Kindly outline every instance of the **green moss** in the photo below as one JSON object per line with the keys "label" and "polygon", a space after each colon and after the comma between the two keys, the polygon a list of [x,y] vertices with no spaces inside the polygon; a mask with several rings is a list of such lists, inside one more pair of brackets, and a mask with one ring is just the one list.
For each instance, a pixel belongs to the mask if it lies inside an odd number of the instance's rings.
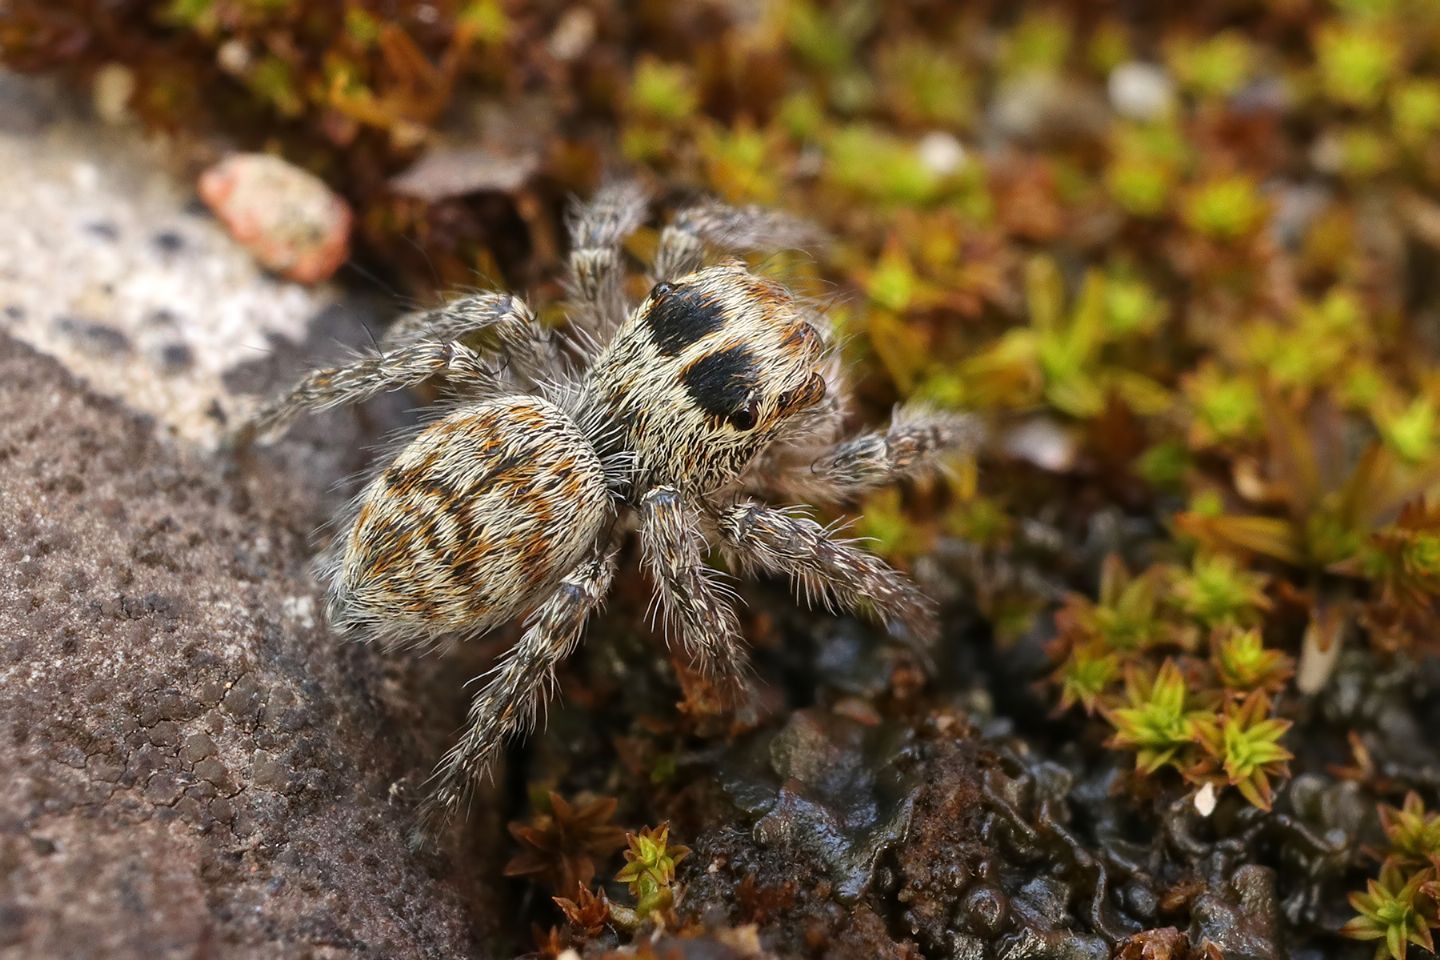
{"label": "green moss", "polygon": [[792,47],[802,58],[827,71],[838,71],[853,60],[853,40],[846,27],[850,22],[835,16],[832,11],[824,9],[809,0],[796,0],[786,6],[785,35]]}
{"label": "green moss", "polygon": [[1138,217],[1157,217],[1168,210],[1175,186],[1176,177],[1172,168],[1168,165],[1146,157],[1133,156],[1117,158],[1107,169],[1105,176],[1106,187],[1115,200],[1126,212]]}
{"label": "green moss", "polygon": [[256,62],[246,78],[248,85],[283,117],[297,117],[302,113],[306,105],[299,90],[295,73],[290,64],[277,56],[267,56]]}
{"label": "green moss", "polygon": [[1096,647],[1084,647],[1074,650],[1066,661],[1058,668],[1055,677],[1060,686],[1060,705],[1063,710],[1078,704],[1088,713],[1096,712],[1103,696],[1121,675],[1121,664],[1119,656]]}
{"label": "green moss", "polygon": [[1136,463],[1136,471],[1152,488],[1173,493],[1181,488],[1192,461],[1186,444],[1179,440],[1166,440],[1154,444],[1147,448]]}
{"label": "green moss", "polygon": [[1167,765],[1183,767],[1189,750],[1194,747],[1196,723],[1207,715],[1205,711],[1193,708],[1184,678],[1174,662],[1167,660],[1153,676],[1133,669],[1127,677],[1123,705],[1108,710],[1107,717],[1115,732],[1109,743],[1116,748],[1132,750],[1136,753],[1136,767],[1143,773],[1153,773]]}
{"label": "green moss", "polygon": [[1208,364],[1186,380],[1185,392],[1194,409],[1195,420],[1192,426],[1192,437],[1197,444],[1205,445],[1257,435],[1261,425],[1261,397],[1256,383],[1246,377],[1227,375],[1216,366]]}
{"label": "green moss", "polygon": [[1393,960],[1405,960],[1410,944],[1433,953],[1433,902],[1424,889],[1433,882],[1433,871],[1406,872],[1393,865],[1386,865],[1377,880],[1368,881],[1366,893],[1351,894],[1350,905],[1358,914],[1340,932],[1354,939],[1380,941],[1376,953],[1377,959],[1388,956]]}
{"label": "green moss", "polygon": [[1150,334],[1164,321],[1167,311],[1166,305],[1144,280],[1122,273],[1112,273],[1107,278],[1104,288],[1104,313],[1107,335],[1116,338],[1123,338],[1138,334]]}
{"label": "green moss", "polygon": [[856,124],[837,131],[827,145],[826,177],[839,188],[874,202],[899,205],[928,205],[941,195],[942,178],[925,166],[914,146],[871,126]]}
{"label": "green moss", "polygon": [[1241,174],[1233,174],[1216,177],[1202,182],[1193,188],[1186,197],[1183,213],[1186,223],[1195,231],[1215,241],[1234,241],[1250,235],[1260,227],[1267,215],[1267,206],[1257,184],[1251,177]]}
{"label": "green moss", "polygon": [[684,121],[695,113],[699,104],[699,98],[690,71],[680,64],[666,63],[648,56],[637,63],[631,82],[629,104],[632,111],[646,118],[673,123]]}
{"label": "green moss", "polygon": [[1237,788],[1251,804],[1267,811],[1271,809],[1273,793],[1270,777],[1288,775],[1288,762],[1294,755],[1280,743],[1292,724],[1288,721],[1269,716],[1271,702],[1264,692],[1254,691],[1239,704],[1227,703],[1217,722],[1206,716],[1194,726],[1196,738],[1214,763],[1224,772],[1226,784]]}
{"label": "green moss", "polygon": [[792,93],[784,99],[778,112],[778,122],[790,137],[798,141],[811,142],[819,140],[825,128],[826,117],[823,103],[812,93],[808,90]]}
{"label": "green moss", "polygon": [[1225,97],[1234,94],[1249,81],[1255,68],[1256,52],[1249,39],[1239,31],[1228,30],[1198,41],[1182,41],[1173,45],[1169,51],[1169,62],[1183,88],[1200,96]]}
{"label": "green moss", "polygon": [[374,45],[380,34],[380,25],[378,20],[366,10],[360,7],[347,7],[345,14],[345,28],[348,35],[359,45],[367,48]]}
{"label": "green moss", "polygon": [[184,25],[201,33],[208,33],[214,29],[216,0],[170,0],[165,9],[164,17],[175,23]]}
{"label": "green moss", "polygon": [[1381,28],[1353,23],[1329,23],[1319,29],[1315,44],[1315,53],[1322,91],[1338,104],[1358,109],[1368,109],[1380,104],[1388,85],[1400,69],[1401,50],[1395,39]]}
{"label": "green moss", "polygon": [[1270,605],[1264,591],[1267,579],[1264,575],[1246,571],[1235,558],[1224,554],[1199,554],[1190,570],[1179,577],[1171,595],[1172,602],[1187,615],[1207,627],[1251,624],[1257,620],[1260,613]]}
{"label": "green moss", "polygon": [[1131,39],[1126,25],[1118,21],[1108,20],[1099,25],[1090,36],[1085,52],[1085,58],[1091,69],[1100,76],[1107,75],[1117,67],[1133,58]]}
{"label": "green moss", "polygon": [[1431,143],[1440,131],[1440,82],[1432,78],[1411,78],[1397,84],[1390,94],[1390,112],[1397,136],[1404,142],[1414,147],[1423,147]]}
{"label": "green moss", "polygon": [[775,163],[774,144],[766,132],[747,124],[725,127],[715,124],[707,124],[702,128],[699,142],[707,177],[721,196],[730,202],[772,204],[778,199],[782,170]]}
{"label": "green moss", "polygon": [[1437,412],[1435,404],[1430,397],[1418,397],[1407,407],[1390,417],[1382,417],[1378,425],[1387,444],[1404,460],[1417,464],[1433,460],[1440,451],[1437,441]]}
{"label": "green moss", "polygon": [[1008,75],[1032,71],[1054,72],[1061,68],[1069,54],[1074,33],[1073,26],[1058,10],[1045,9],[1025,14],[1007,36],[1002,57],[1001,71]]}
{"label": "green moss", "polygon": [[1339,135],[1341,173],[1353,180],[1368,180],[1382,174],[1392,166],[1394,157],[1390,142],[1375,130],[1361,126],[1354,126],[1344,129]]}
{"label": "green moss", "polygon": [[950,48],[933,46],[919,39],[884,48],[879,55],[879,81],[893,112],[901,119],[916,125],[955,128],[967,125],[975,114],[975,96],[971,79],[963,63]]}
{"label": "green moss", "polygon": [[910,304],[916,290],[917,278],[909,261],[897,246],[891,246],[882,255],[867,284],[867,294],[873,302],[883,308],[894,311],[904,311]]}

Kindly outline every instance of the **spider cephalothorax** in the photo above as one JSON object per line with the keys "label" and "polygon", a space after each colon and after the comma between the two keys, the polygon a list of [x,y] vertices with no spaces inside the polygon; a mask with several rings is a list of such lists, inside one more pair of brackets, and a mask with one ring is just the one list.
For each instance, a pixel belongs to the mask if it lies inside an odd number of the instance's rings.
{"label": "spider cephalothorax", "polygon": [[642,490],[657,484],[672,484],[699,494],[709,493],[737,476],[780,431],[791,417],[820,403],[827,389],[821,366],[825,347],[823,336],[783,287],[748,272],[734,261],[657,284],[590,367],[587,384],[601,408],[621,427],[623,444],[635,455],[635,486]]}
{"label": "spider cephalothorax", "polygon": [[323,408],[441,377],[460,402],[419,431],[361,491],[324,565],[332,624],[393,643],[431,645],[446,637],[474,635],[524,615],[527,628],[476,693],[465,732],[437,769],[422,816],[435,827],[458,808],[506,740],[529,727],[555,673],[610,588],[619,538],[635,528],[669,636],[681,644],[701,670],[723,683],[740,683],[745,661],[738,617],[705,553],[717,546],[739,570],[788,576],[804,598],[868,611],[923,644],[936,632],[929,604],[904,577],[818,523],[770,500],[834,503],[933,466],[940,453],[974,445],[979,430],[969,416],[901,409],[887,430],[843,439],[845,388],[824,315],[734,259],[703,268],[705,245],[743,250],[793,245],[805,232],[792,221],[761,211],[708,205],[681,212],[661,233],[652,289],[633,310],[625,303],[619,242],[644,219],[646,199],[634,186],[616,184],[576,212],[569,266],[572,326],[556,334],[538,325],[525,302],[509,294],[477,294],[398,320],[375,355],[311,374],[241,427],[241,439],[275,432],[305,409]]}

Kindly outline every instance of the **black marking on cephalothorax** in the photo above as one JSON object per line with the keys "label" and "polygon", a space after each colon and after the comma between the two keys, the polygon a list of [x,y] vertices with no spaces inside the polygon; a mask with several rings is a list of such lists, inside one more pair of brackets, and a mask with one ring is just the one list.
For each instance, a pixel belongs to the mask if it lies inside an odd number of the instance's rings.
{"label": "black marking on cephalothorax", "polygon": [[698,289],[672,286],[668,291],[660,292],[644,317],[651,331],[651,340],[663,356],[675,357],[688,346],[721,328],[725,322],[725,315],[722,307],[713,296]]}
{"label": "black marking on cephalothorax", "polygon": [[743,409],[758,383],[756,363],[751,352],[741,344],[707,354],[690,363],[681,373],[680,381],[699,407],[707,413],[718,418],[727,418],[736,411]]}

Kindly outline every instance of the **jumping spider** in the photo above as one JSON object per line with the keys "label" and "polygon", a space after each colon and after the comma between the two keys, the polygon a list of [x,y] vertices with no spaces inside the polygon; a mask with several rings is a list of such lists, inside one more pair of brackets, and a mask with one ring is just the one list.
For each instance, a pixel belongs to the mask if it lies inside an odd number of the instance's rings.
{"label": "jumping spider", "polygon": [[[682,211],[660,235],[652,290],[633,310],[625,301],[620,243],[646,217],[647,199],[635,185],[606,186],[573,215],[567,281],[572,317],[564,332],[545,329],[520,297],[483,292],[401,318],[389,329],[379,351],[344,366],[313,372],[242,425],[240,439],[274,434],[301,414],[441,377],[461,401],[419,431],[359,494],[323,566],[332,625],[395,644],[431,646],[448,637],[478,635],[525,613],[526,628],[474,698],[464,733],[437,767],[420,814],[425,834],[447,823],[507,740],[531,728],[560,663],[576,647],[588,617],[602,605],[613,579],[618,542],[634,526],[668,637],[679,642],[701,671],[721,683],[741,683],[746,661],[740,626],[726,587],[704,557],[715,543],[739,570],[789,576],[802,599],[869,611],[923,645],[937,634],[931,605],[905,577],[797,511],[763,501],[834,503],[933,466],[940,453],[976,444],[979,429],[972,417],[913,409],[899,411],[888,430],[842,439],[846,394],[830,327],[821,312],[732,259],[704,268],[705,246],[749,251],[795,245],[806,231],[793,221],[758,210],[706,205]],[[481,350],[502,361],[487,366]]]}

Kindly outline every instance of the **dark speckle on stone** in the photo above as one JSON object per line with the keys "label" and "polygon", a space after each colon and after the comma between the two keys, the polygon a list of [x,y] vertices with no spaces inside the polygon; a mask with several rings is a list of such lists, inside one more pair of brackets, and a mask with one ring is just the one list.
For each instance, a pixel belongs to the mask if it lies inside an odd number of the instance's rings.
{"label": "dark speckle on stone", "polygon": [[85,229],[89,234],[103,240],[113,242],[119,238],[119,230],[116,225],[108,221],[94,221],[86,224]]}
{"label": "dark speckle on stone", "polygon": [[27,314],[24,308],[17,304],[7,304],[3,310],[3,314],[6,319],[10,321],[17,322],[23,320]]}
{"label": "dark speckle on stone", "polygon": [[152,243],[163,253],[172,254],[177,253],[185,247],[186,241],[182,234],[172,230],[166,230],[155,233],[152,237]]}
{"label": "dark speckle on stone", "polygon": [[190,347],[183,343],[171,343],[166,345],[160,350],[159,359],[159,364],[163,372],[169,374],[178,373],[190,368],[194,361],[194,354]]}
{"label": "dark speckle on stone", "polygon": [[54,329],[83,350],[98,355],[129,354],[132,350],[131,340],[121,331],[103,324],[63,314],[56,316],[52,322]]}

